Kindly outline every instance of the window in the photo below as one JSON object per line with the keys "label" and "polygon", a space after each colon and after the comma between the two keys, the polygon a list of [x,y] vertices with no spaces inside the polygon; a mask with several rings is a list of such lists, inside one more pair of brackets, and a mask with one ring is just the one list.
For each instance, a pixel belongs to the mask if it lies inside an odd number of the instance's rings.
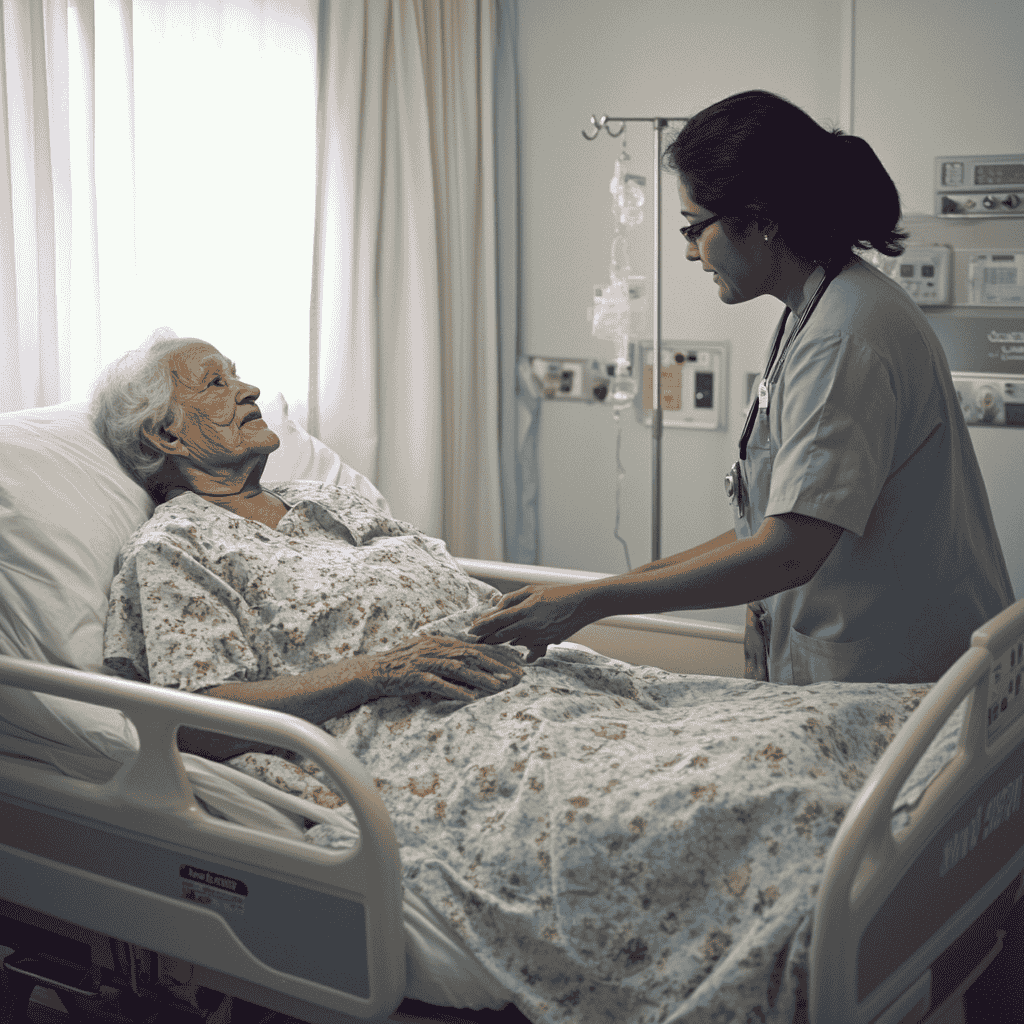
{"label": "window", "polygon": [[[307,394],[310,290],[315,206],[316,10],[313,0],[218,3],[196,0],[135,0],[130,34],[122,27],[114,0],[95,0],[95,113],[90,119],[83,23],[72,1],[69,6],[70,116],[72,155],[72,338],[93,338],[101,324],[101,345],[82,344],[82,363],[97,359],[97,367],[76,366],[74,399],[84,398],[96,368],[142,342],[155,327],[169,325],[180,335],[196,335],[220,347],[236,361],[241,375],[271,395],[280,389],[297,405]],[[89,141],[95,156],[95,221],[98,268],[92,262]],[[125,70],[124,49],[131,48],[133,90]]]}

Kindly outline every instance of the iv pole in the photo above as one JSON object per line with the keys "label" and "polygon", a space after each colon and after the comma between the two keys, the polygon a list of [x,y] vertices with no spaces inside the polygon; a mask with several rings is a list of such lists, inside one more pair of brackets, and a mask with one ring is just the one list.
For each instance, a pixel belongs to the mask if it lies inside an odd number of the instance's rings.
{"label": "iv pole", "polygon": [[[653,303],[652,430],[652,561],[660,560],[661,520],[661,450],[663,419],[663,413],[660,397],[661,341],[661,296],[660,285],[661,267],[660,234],[662,134],[669,121],[688,121],[682,117],[611,117],[603,115],[599,118],[591,116],[590,121],[596,130],[589,136],[584,128],[582,135],[588,141],[596,140],[602,128],[614,139],[625,131],[625,122],[650,122],[654,129],[654,248]],[[612,132],[608,124],[613,121],[622,125],[618,132]]]}

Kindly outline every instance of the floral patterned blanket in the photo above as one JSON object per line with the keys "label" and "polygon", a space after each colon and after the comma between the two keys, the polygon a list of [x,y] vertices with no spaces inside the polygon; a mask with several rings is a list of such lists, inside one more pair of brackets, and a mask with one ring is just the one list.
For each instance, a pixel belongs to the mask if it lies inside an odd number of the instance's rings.
{"label": "floral patterned blanket", "polygon": [[[552,648],[513,688],[466,705],[425,694],[372,701],[323,725],[374,777],[400,842],[404,884],[438,914],[532,1022],[643,1024],[729,1020],[793,1022],[802,1014],[814,904],[827,851],[848,807],[873,766],[928,688],[901,685],[830,683],[793,687],[632,667],[571,646]],[[197,690],[223,682],[295,674],[355,654],[385,650],[418,631],[461,637],[496,591],[468,577],[440,542],[401,522],[351,488],[297,481],[275,487],[289,509],[274,530],[186,493],[161,506],[125,547],[111,593],[104,648],[108,669],[155,684]],[[315,764],[247,753],[229,763],[241,771],[330,807],[343,804]],[[341,806],[340,825],[317,825],[305,833],[311,843],[337,848],[353,843],[354,818]]]}
{"label": "floral patterned blanket", "polygon": [[[803,688],[637,668],[580,649],[558,647],[531,667],[516,687],[466,706],[428,695],[375,700],[324,725],[345,749],[367,766],[389,811],[401,846],[404,884],[442,915],[530,1021],[633,1024],[710,1021],[793,1022],[804,1018],[813,909],[827,851],[848,807],[870,770],[929,687],[828,682]],[[244,772],[321,803],[342,804],[316,765],[249,753],[230,762]],[[320,847],[347,848],[354,830],[318,824],[305,837]],[[428,632],[461,635],[474,616],[470,611],[431,624]]]}

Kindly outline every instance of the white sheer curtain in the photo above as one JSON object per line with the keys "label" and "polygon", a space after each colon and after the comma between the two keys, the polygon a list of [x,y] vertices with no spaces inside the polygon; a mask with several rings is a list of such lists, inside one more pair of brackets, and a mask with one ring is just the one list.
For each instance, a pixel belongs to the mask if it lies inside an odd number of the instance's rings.
{"label": "white sheer curtain", "polygon": [[37,0],[29,2],[0,5],[0,141],[5,149],[0,155],[0,411],[50,404],[67,395],[70,378],[70,290],[71,197],[69,140],[58,115],[68,104],[67,0]]}
{"label": "white sheer curtain", "polygon": [[2,314],[3,410],[82,399],[100,366],[138,344],[157,326],[169,324],[181,335],[199,335],[224,348],[253,380],[284,391],[303,411],[308,387],[309,296],[316,166],[316,0],[20,0],[2,5],[3,143],[11,176],[0,196],[0,308]]}
{"label": "white sheer curtain", "polygon": [[140,342],[158,325],[205,338],[230,354],[246,377],[271,394],[281,389],[307,425],[385,491],[397,515],[446,540],[456,554],[492,558],[502,556],[497,430],[498,410],[492,106],[495,0],[356,0],[20,0],[0,5],[4,165],[0,194],[0,412],[83,398],[99,367]]}

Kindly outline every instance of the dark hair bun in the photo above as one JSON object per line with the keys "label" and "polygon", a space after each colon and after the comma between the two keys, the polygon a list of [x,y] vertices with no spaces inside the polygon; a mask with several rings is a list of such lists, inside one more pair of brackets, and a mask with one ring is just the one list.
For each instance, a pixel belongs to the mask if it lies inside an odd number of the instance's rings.
{"label": "dark hair bun", "polygon": [[869,144],[862,138],[823,128],[798,107],[773,93],[755,90],[731,96],[705,109],[690,119],[665,152],[665,163],[684,178],[692,199],[706,209],[724,215],[734,226],[755,221],[761,226],[776,224],[782,236],[797,255],[826,265],[847,260],[852,250],[875,249],[891,257],[901,254],[907,233],[896,230],[902,213],[897,188]]}

